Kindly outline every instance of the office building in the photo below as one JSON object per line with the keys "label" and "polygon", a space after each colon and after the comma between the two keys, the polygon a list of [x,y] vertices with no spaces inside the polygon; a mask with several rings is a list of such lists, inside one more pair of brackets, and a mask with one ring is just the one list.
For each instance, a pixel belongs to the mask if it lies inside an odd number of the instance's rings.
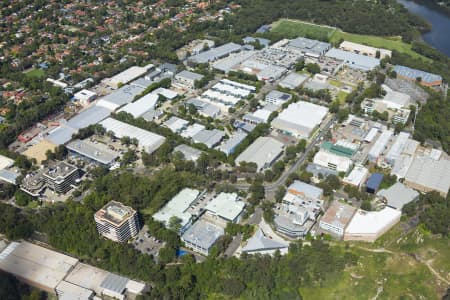
{"label": "office building", "polygon": [[344,235],[344,232],[356,211],[356,208],[338,201],[334,201],[331,205],[327,210],[320,220],[319,224],[320,228],[340,237]]}
{"label": "office building", "polygon": [[369,174],[369,173],[368,169],[360,165],[356,165],[348,175],[343,178],[343,183],[346,184],[354,186],[360,188],[361,186],[366,180]]}
{"label": "office building", "polygon": [[116,242],[124,243],[134,236],[136,236],[140,228],[137,212],[130,207],[126,206],[119,202],[111,201],[101,209],[95,213],[94,217],[97,229],[100,234],[105,237]]}
{"label": "office building", "polygon": [[346,173],[348,170],[352,167],[353,163],[351,159],[347,157],[334,154],[330,152],[328,152],[324,150],[319,150],[314,157],[313,162],[315,164],[323,167],[328,168],[339,173],[342,172]]}
{"label": "office building", "polygon": [[46,183],[47,187],[56,192],[60,194],[64,194],[69,191],[79,178],[80,176],[78,168],[67,163],[63,162],[56,162],[55,164],[50,166],[43,172],[43,176]]}
{"label": "office building", "polygon": [[172,225],[171,222],[175,217],[178,222],[179,228],[178,233],[182,234],[191,226],[192,222],[192,214],[188,210],[191,205],[199,198],[200,193],[198,190],[187,188],[182,190],[165,205],[165,206],[152,216],[152,218],[164,224],[168,229]]}
{"label": "office building", "polygon": [[184,71],[181,72],[175,75],[173,83],[174,87],[175,86],[186,89],[195,89],[195,82],[200,80],[204,78],[204,76],[200,74],[184,70]]}
{"label": "office building", "polygon": [[244,210],[245,204],[242,200],[241,201],[236,193],[221,193],[209,202],[205,208],[206,212],[205,216],[207,220],[220,226],[225,227],[228,222],[234,223],[238,223],[242,214]]}
{"label": "office building", "polygon": [[210,254],[211,249],[214,245],[217,240],[224,234],[224,229],[221,227],[214,224],[201,219],[195,223],[182,235],[181,239],[185,244],[185,246],[197,252],[206,256]]}
{"label": "office building", "polygon": [[273,90],[267,94],[265,98],[265,100],[268,104],[269,103],[273,104],[277,106],[281,106],[285,103],[292,99],[292,95],[282,92],[275,90]]}

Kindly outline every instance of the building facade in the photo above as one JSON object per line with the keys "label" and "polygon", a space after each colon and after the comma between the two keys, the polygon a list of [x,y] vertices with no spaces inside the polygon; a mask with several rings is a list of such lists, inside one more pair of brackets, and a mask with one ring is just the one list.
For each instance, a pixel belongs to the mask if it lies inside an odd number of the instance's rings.
{"label": "building facade", "polygon": [[120,242],[122,243],[137,235],[140,227],[139,224],[138,216],[135,210],[116,201],[111,201],[98,211],[94,216],[98,232],[105,237],[116,242]]}

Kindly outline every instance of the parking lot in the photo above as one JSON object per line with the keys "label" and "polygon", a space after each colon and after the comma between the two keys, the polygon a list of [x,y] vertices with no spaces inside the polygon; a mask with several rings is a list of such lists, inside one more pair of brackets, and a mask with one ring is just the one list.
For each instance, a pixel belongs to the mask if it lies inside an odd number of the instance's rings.
{"label": "parking lot", "polygon": [[148,228],[145,224],[144,226],[137,235],[132,242],[134,247],[142,253],[146,254],[151,255],[153,256],[156,261],[159,253],[159,250],[164,247],[164,242],[160,241],[153,237],[148,233]]}

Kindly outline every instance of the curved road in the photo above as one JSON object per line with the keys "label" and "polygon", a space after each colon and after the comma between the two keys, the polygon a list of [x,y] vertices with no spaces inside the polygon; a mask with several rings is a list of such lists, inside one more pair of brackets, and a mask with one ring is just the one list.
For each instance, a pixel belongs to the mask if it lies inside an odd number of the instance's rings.
{"label": "curved road", "polygon": [[[334,115],[321,129],[319,133],[311,142],[306,148],[303,154],[299,157],[297,161],[286,170],[283,173],[275,182],[264,184],[265,192],[266,194],[270,193],[274,193],[280,185],[284,184],[289,175],[297,170],[304,162],[307,158],[309,153],[326,133],[335,121]],[[236,184],[235,187],[240,190],[248,190],[251,184]]]}

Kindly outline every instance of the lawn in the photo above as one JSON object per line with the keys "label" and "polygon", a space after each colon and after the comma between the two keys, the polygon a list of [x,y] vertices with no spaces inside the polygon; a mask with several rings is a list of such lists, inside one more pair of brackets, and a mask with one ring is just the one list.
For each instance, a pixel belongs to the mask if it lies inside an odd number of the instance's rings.
{"label": "lawn", "polygon": [[342,91],[338,92],[338,93],[336,98],[341,105],[345,104],[346,96],[347,98],[348,93]]}
{"label": "lawn", "polygon": [[334,28],[325,26],[321,26],[296,20],[280,19],[280,20],[272,24],[272,32],[277,33],[287,38],[296,38],[300,36],[309,38],[313,39],[324,40],[324,41],[329,40],[335,30]]}
{"label": "lawn", "polygon": [[431,60],[419,54],[411,49],[411,45],[406,43],[402,42],[400,37],[381,37],[377,36],[363,35],[353,34],[337,30],[333,34],[330,40],[331,43],[336,43],[341,39],[352,42],[357,43],[363,44],[374,47],[380,48],[384,48],[390,50],[395,50],[399,52],[407,54],[415,58],[419,58],[431,62]]}
{"label": "lawn", "polygon": [[272,24],[272,32],[277,33],[286,38],[295,38],[300,36],[320,40],[328,40],[329,42],[334,44],[338,42],[342,39],[348,41],[363,44],[374,47],[392,50],[407,54],[415,58],[419,58],[431,63],[431,59],[425,57],[412,50],[411,45],[401,41],[401,37],[385,37],[365,35],[354,34],[341,31],[341,30],[330,27],[312,24],[296,20],[280,19],[280,20]]}
{"label": "lawn", "polygon": [[33,69],[27,72],[26,73],[27,76],[30,77],[35,77],[37,78],[45,76],[45,74],[44,70],[40,69]]}

